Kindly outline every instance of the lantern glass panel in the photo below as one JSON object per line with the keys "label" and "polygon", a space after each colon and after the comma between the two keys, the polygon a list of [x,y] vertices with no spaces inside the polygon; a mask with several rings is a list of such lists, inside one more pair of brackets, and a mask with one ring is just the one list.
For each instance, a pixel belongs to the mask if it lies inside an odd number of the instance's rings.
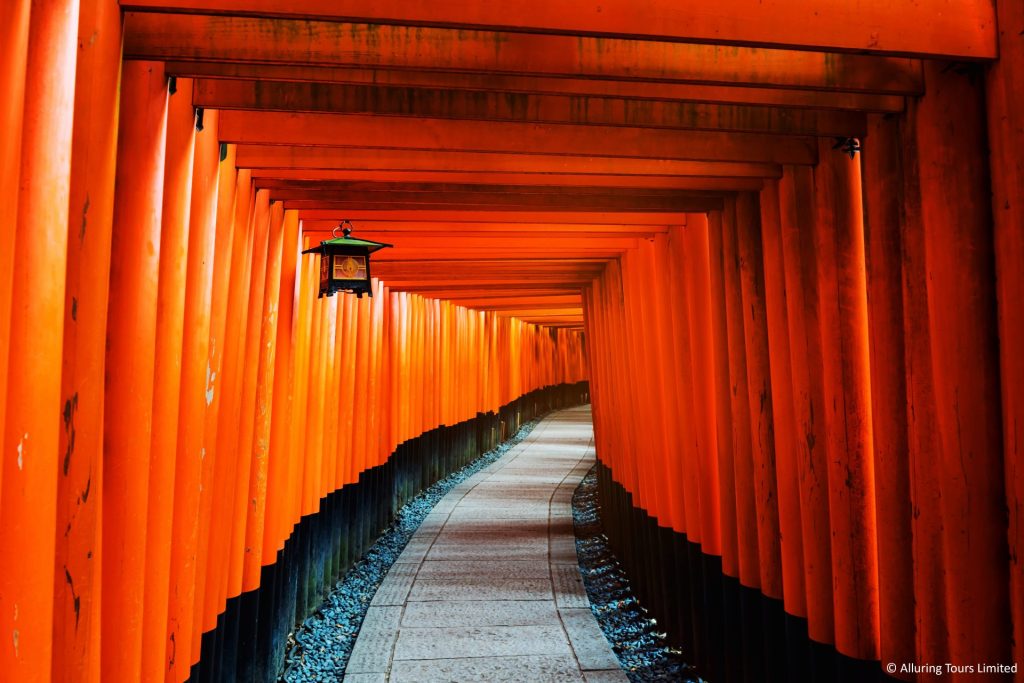
{"label": "lantern glass panel", "polygon": [[356,255],[333,255],[333,262],[334,269],[333,276],[334,280],[350,281],[354,280],[364,282],[368,280],[367,267],[367,257]]}

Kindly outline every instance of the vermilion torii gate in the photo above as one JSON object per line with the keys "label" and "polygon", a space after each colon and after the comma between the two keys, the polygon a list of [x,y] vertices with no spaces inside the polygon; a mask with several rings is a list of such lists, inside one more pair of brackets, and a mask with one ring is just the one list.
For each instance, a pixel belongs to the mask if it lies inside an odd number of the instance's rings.
{"label": "vermilion torii gate", "polygon": [[[1024,664],[1024,476],[1020,458],[1024,420],[1024,171],[1024,8],[1018,0],[680,2],[355,2],[340,0],[8,0],[0,3],[0,203],[9,219],[0,233],[0,672],[14,680],[173,680],[271,676],[279,640],[347,560],[310,560],[308,530],[368,514],[381,477],[444,442],[469,457],[528,412],[582,395],[589,378],[609,532],[648,605],[712,680],[880,675],[887,663]],[[297,255],[349,218],[360,236],[396,245],[375,257],[376,297],[314,299],[315,259]],[[290,577],[318,565],[322,584],[297,598]]]}

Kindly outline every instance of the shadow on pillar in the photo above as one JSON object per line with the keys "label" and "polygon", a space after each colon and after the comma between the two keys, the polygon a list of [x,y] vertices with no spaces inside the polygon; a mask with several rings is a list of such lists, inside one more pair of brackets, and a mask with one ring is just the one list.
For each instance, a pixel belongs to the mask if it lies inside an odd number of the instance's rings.
{"label": "shadow on pillar", "polygon": [[879,662],[853,659],[838,653],[833,646],[809,640],[806,619],[785,613],[782,601],[768,598],[757,589],[743,586],[737,578],[723,574],[721,558],[702,553],[700,545],[689,542],[685,535],[658,525],[656,520],[634,504],[631,495],[612,478],[610,470],[598,460],[597,468],[600,517],[604,530],[641,603],[665,630],[669,643],[678,648],[710,683],[787,683],[806,681],[834,683],[882,683],[896,680],[882,673]]}

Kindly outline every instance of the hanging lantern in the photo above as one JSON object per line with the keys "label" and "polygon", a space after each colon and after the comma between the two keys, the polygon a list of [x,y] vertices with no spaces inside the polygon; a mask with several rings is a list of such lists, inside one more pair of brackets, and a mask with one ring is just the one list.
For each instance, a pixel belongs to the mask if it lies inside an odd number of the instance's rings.
{"label": "hanging lantern", "polygon": [[[339,291],[355,293],[360,299],[365,292],[372,297],[370,266],[370,254],[393,245],[355,238],[351,237],[352,224],[346,220],[333,230],[333,239],[323,241],[317,246],[302,252],[303,254],[316,253],[320,254],[320,280],[318,297],[330,296]],[[338,229],[343,231],[343,236],[337,237]]]}

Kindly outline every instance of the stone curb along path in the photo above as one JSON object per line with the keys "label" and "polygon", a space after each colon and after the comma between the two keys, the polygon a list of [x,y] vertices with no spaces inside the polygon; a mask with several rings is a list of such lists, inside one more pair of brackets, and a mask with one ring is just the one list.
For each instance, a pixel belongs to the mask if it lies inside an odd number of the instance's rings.
{"label": "stone curb along path", "polygon": [[556,412],[544,419],[527,438],[495,462],[452,489],[427,516],[381,584],[371,603],[350,657],[344,680],[352,683],[472,681],[549,681],[624,682],[628,680],[592,613],[578,567],[572,513],[572,493],[594,463],[593,434],[589,405]]}

